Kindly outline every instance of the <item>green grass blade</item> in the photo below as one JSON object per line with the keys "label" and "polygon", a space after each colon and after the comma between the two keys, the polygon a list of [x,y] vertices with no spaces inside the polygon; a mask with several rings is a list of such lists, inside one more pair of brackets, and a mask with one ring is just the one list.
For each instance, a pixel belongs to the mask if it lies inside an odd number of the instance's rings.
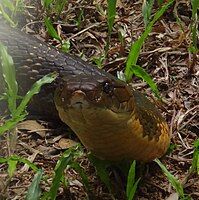
{"label": "green grass blade", "polygon": [[158,5],[162,5],[164,2],[164,0],[157,0],[158,4]]}
{"label": "green grass blade", "polygon": [[38,200],[41,194],[41,189],[39,185],[42,178],[43,172],[43,170],[39,169],[35,175],[33,180],[29,188],[28,189],[27,195],[26,196],[26,200]]}
{"label": "green grass blade", "polygon": [[5,121],[5,122],[0,128],[0,136],[6,131],[10,130],[15,127],[17,123],[24,120],[26,116],[25,113],[24,115],[16,116],[18,117],[13,117],[10,119]]}
{"label": "green grass blade", "polygon": [[68,149],[64,155],[65,156],[63,156],[59,159],[59,163],[56,166],[54,172],[55,170],[55,175],[52,182],[52,185],[49,192],[48,191],[47,197],[51,199],[51,200],[55,200],[57,195],[57,192],[59,188],[61,179],[62,179],[63,173],[65,169],[70,163],[73,159],[73,156],[72,149]]}
{"label": "green grass blade", "polygon": [[132,200],[133,199],[138,186],[138,184],[141,178],[140,178],[136,181],[135,181],[136,165],[136,161],[132,161],[134,162],[132,163],[129,170],[127,179],[126,194],[128,200]]}
{"label": "green grass blade", "polygon": [[19,160],[8,159],[7,163],[8,165],[8,173],[10,178],[13,176],[16,169],[16,168],[18,161]]}
{"label": "green grass blade", "polygon": [[172,175],[160,161],[159,159],[155,159],[155,161],[159,166],[162,170],[163,172],[166,176],[168,180],[179,195],[181,198],[185,198],[185,196],[182,184]]}
{"label": "green grass blade", "polygon": [[141,67],[137,65],[133,65],[131,69],[133,74],[134,74],[138,77],[142,78],[143,80],[147,82],[147,83],[155,94],[156,96],[160,98],[160,96],[157,86],[154,82],[149,74]]}
{"label": "green grass blade", "polygon": [[0,157],[0,163],[6,163],[8,160],[9,159]]}
{"label": "green grass blade", "polygon": [[197,14],[197,10],[199,9],[199,1],[197,0],[191,0],[192,8],[192,18],[195,19]]}
{"label": "green grass blade", "polygon": [[108,17],[107,15],[108,29],[109,35],[111,34],[115,18],[116,12],[116,4],[117,0],[107,0],[108,6]]}
{"label": "green grass blade", "polygon": [[18,85],[16,80],[16,76],[15,69],[12,57],[8,54],[5,46],[3,46],[0,42],[0,54],[2,70],[3,76],[6,83],[6,92],[8,99],[8,107],[12,115],[16,109],[16,102],[18,90]]}
{"label": "green grass blade", "polygon": [[77,171],[81,177],[83,183],[85,187],[88,192],[90,191],[90,187],[88,178],[84,171],[83,170],[83,169],[80,165],[79,163],[75,162],[74,162],[69,166],[74,169],[75,169],[76,173]]}
{"label": "green grass blade", "polygon": [[55,80],[58,75],[57,73],[52,73],[45,76],[41,79],[34,83],[32,87],[23,98],[20,104],[17,108],[15,112],[13,114],[12,118],[6,121],[0,128],[0,134],[1,136],[4,132],[9,130],[13,128],[16,124],[24,119],[26,115],[25,110],[32,97],[36,94],[38,94],[42,86],[43,85],[49,83],[50,83]]}
{"label": "green grass blade", "polygon": [[18,162],[26,164],[34,171],[38,171],[38,170],[37,166],[33,163],[26,159],[16,155],[13,155],[9,157],[8,160],[18,161]]}
{"label": "green grass blade", "polygon": [[145,0],[143,2],[142,9],[142,13],[144,20],[145,27],[147,27],[147,26],[150,21],[151,17],[151,13],[154,2],[154,0],[147,0],[149,1]]}
{"label": "green grass blade", "polygon": [[33,95],[34,95],[40,92],[41,86],[47,83],[52,83],[50,82],[54,81],[58,74],[56,73],[52,73],[43,77],[43,78],[39,80],[33,85],[31,89],[25,96],[22,100],[19,106],[16,109],[16,102],[18,89],[18,85],[16,81],[16,77],[15,70],[12,58],[11,57],[7,52],[6,48],[0,43],[0,55],[2,71],[7,87],[6,91],[6,95],[10,111],[11,111],[12,117],[11,119],[7,120],[6,121],[0,128],[0,135],[1,135],[6,131],[12,129],[16,124],[24,119],[26,115],[25,111],[26,107]]}
{"label": "green grass blade", "polygon": [[133,161],[133,162],[130,167],[127,180],[126,192],[127,196],[129,196],[131,188],[131,187],[135,182],[135,171],[136,161]]}
{"label": "green grass blade", "polygon": [[126,79],[128,82],[131,78],[133,74],[131,68],[132,66],[136,65],[141,49],[144,43],[144,42],[148,36],[151,31],[153,26],[156,22],[164,13],[174,1],[175,0],[170,0],[168,3],[161,7],[161,9],[157,11],[151,22],[150,21],[144,32],[137,41],[134,42],[131,46],[130,52],[128,57],[127,60],[125,72]]}
{"label": "green grass blade", "polygon": [[79,30],[81,29],[82,22],[84,19],[84,10],[81,8],[79,11],[75,20],[75,22]]}
{"label": "green grass blade", "polygon": [[2,4],[0,2],[0,15],[2,13],[3,16],[5,20],[9,22],[13,27],[16,25],[9,15],[6,13],[4,9]]}
{"label": "green grass blade", "polygon": [[42,0],[42,3],[45,9],[48,9],[50,5],[51,3],[52,5],[53,0]]}
{"label": "green grass blade", "polygon": [[192,165],[190,170],[192,171],[190,172],[196,172],[199,176],[199,139],[197,139],[194,143],[194,153],[193,154]]}
{"label": "green grass blade", "polygon": [[63,159],[71,156],[71,152],[72,148],[69,149],[65,151],[64,152],[59,160],[58,160],[54,169],[54,171],[58,170],[58,168],[60,168],[61,163],[62,165],[62,161]]}
{"label": "green grass blade", "polygon": [[53,179],[51,188],[50,188],[49,192],[47,192],[43,195],[41,199],[44,200],[49,199],[53,200],[56,199],[58,188],[59,190],[60,182],[65,180],[65,178],[63,177],[64,169],[65,171],[66,167],[70,167],[75,161],[74,160],[75,158],[81,156],[82,154],[82,150],[80,145],[78,145],[69,149],[64,152],[59,160],[58,160],[54,170],[55,174]]}
{"label": "green grass blade", "polygon": [[[0,158],[0,163],[7,163],[11,161],[19,162],[22,163],[26,164],[34,171],[38,171],[38,170],[37,166],[33,163],[26,159],[16,155],[13,155],[7,158]],[[13,169],[14,167],[12,166]],[[10,170],[13,171],[12,169]]]}
{"label": "green grass blade", "polygon": [[140,177],[133,185],[133,186],[130,191],[128,198],[128,200],[132,200],[134,198],[135,194],[136,191],[140,180],[142,179]]}
{"label": "green grass blade", "polygon": [[57,16],[59,16],[64,8],[64,7],[68,1],[69,0],[60,0],[56,1],[55,11],[56,9],[57,12]]}
{"label": "green grass blade", "polygon": [[61,42],[62,41],[60,37],[57,32],[53,26],[53,25],[50,19],[46,17],[45,20],[45,25],[49,34],[51,37],[56,39]]}
{"label": "green grass blade", "polygon": [[107,0],[108,7],[107,10],[107,17],[108,31],[108,35],[106,44],[105,48],[105,52],[104,54],[106,58],[109,48],[111,35],[114,22],[116,13],[116,4],[117,0]]}
{"label": "green grass blade", "polygon": [[68,53],[70,49],[71,45],[70,41],[68,40],[62,40],[62,45],[61,50],[66,53]]}
{"label": "green grass blade", "polygon": [[51,37],[57,40],[61,43],[61,47],[63,48],[61,48],[63,52],[69,52],[70,46],[70,41],[66,41],[61,39],[61,38],[58,34],[54,27],[53,26],[53,25],[50,19],[49,18],[45,18],[45,24],[48,32]]}
{"label": "green grass blade", "polygon": [[192,44],[190,48],[191,52],[193,53],[197,53],[199,51],[198,46],[198,12],[197,12],[199,9],[199,1],[197,0],[191,0],[192,8],[192,21],[191,25],[192,39]]}
{"label": "green grass blade", "polygon": [[9,0],[1,0],[1,5],[2,5],[7,8],[11,11],[13,12],[15,9],[13,2],[12,2]]}
{"label": "green grass blade", "polygon": [[26,107],[30,101],[31,99],[34,95],[39,93],[41,89],[41,88],[44,84],[48,84],[51,83],[57,78],[58,74],[59,73],[53,72],[55,73],[51,73],[47,75],[46,75],[39,80],[34,83],[32,87],[27,93],[22,100],[20,104],[17,108],[15,114],[14,112],[14,116],[18,116],[22,114],[26,108]]}
{"label": "green grass blade", "polygon": [[112,189],[111,189],[112,187],[110,178],[107,168],[111,165],[108,161],[104,161],[97,158],[91,154],[90,156],[89,154],[89,159],[90,161],[94,166],[96,170],[97,174],[102,182],[105,184],[111,194]]}
{"label": "green grass blade", "polygon": [[93,61],[97,66],[97,67],[101,69],[103,66],[103,61],[104,61],[106,56],[104,55],[106,54],[102,54],[97,57],[93,57],[92,59]]}

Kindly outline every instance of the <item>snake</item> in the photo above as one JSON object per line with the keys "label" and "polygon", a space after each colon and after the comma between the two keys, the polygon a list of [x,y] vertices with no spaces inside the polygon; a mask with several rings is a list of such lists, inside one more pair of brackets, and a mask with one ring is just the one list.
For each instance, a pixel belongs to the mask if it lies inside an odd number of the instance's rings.
{"label": "snake", "polygon": [[[20,96],[24,94],[30,89],[34,82],[51,72],[58,72],[58,77],[53,83],[44,85],[40,93],[34,96],[28,108],[28,112],[54,118],[59,118],[72,129],[84,146],[94,155],[98,158],[104,160],[116,161],[127,160],[136,160],[146,162],[162,157],[166,152],[170,143],[170,137],[169,128],[167,123],[156,106],[143,94],[128,84],[109,73],[79,58],[68,53],[64,53],[31,35],[24,32],[16,28],[12,28],[0,19],[0,42],[7,47],[7,51],[12,57],[16,70],[16,76],[19,87]],[[0,91],[1,93],[5,90],[1,83]],[[0,77],[2,83],[2,71]]]}

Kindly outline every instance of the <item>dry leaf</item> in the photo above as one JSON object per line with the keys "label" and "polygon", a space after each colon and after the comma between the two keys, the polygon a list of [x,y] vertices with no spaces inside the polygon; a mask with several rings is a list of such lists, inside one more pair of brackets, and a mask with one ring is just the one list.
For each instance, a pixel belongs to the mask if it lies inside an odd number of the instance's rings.
{"label": "dry leaf", "polygon": [[74,146],[78,144],[78,143],[70,139],[62,138],[60,139],[58,144],[61,149],[66,149]]}
{"label": "dry leaf", "polygon": [[32,120],[27,120],[25,121],[24,121],[18,124],[17,127],[20,130],[26,130],[30,133],[34,132],[41,136],[43,138],[45,137],[46,133],[46,128],[42,125],[37,122],[38,121]]}
{"label": "dry leaf", "polygon": [[178,200],[179,199],[179,195],[177,193],[173,193],[165,200]]}

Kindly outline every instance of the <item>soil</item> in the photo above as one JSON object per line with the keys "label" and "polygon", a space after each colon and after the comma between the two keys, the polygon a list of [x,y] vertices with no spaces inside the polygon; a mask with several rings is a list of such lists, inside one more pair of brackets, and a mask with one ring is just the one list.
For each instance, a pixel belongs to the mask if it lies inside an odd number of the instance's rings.
{"label": "soil", "polygon": [[[199,179],[197,174],[189,174],[193,156],[193,144],[199,134],[199,118],[198,114],[199,108],[199,55],[190,54],[189,48],[191,44],[191,6],[189,2],[180,0],[170,7],[155,25],[144,44],[137,64],[143,67],[151,76],[158,87],[162,98],[162,102],[158,101],[147,84],[135,76],[132,79],[132,86],[140,91],[147,94],[151,100],[155,101],[169,125],[170,129],[172,150],[160,160],[170,172],[183,183],[185,193],[195,200],[199,199]],[[104,54],[108,33],[106,15],[107,1],[95,1],[83,0],[75,1],[69,0],[60,16],[51,9],[48,14],[53,20],[55,29],[57,29],[63,39],[70,41],[70,53],[74,54],[91,63],[99,63]],[[0,139],[1,157],[6,157],[9,153],[8,149],[14,149],[14,153],[28,159],[44,170],[45,178],[41,183],[42,192],[48,191],[52,182],[53,170],[57,161],[65,149],[79,142],[75,135],[66,127],[60,127],[59,123],[36,120],[26,120],[26,128],[18,127],[18,137],[17,144],[11,143],[12,147],[8,146],[6,137]],[[106,59],[101,63],[104,69],[115,75],[119,71],[124,70],[131,43],[137,40],[144,30],[144,23],[142,13],[142,1],[119,0],[117,4],[117,11]],[[115,169],[108,170],[113,183],[114,191],[112,195],[99,178],[93,165],[88,158],[88,153],[84,148],[82,154],[77,160],[87,174],[91,188],[91,195],[88,194],[78,173],[71,168],[65,171],[69,186],[65,188],[61,185],[56,199],[120,199],[125,199],[125,182]],[[176,199],[175,191],[155,162],[145,164],[135,198],[137,200],[147,200]],[[8,180],[7,165],[1,163],[0,168],[0,199],[24,199],[29,186],[33,179],[35,173],[28,167],[20,162],[12,179]],[[30,0],[25,2],[25,10],[19,13],[20,22],[19,26],[23,26],[23,30],[34,35],[60,49],[60,43],[49,36],[44,27],[44,18],[47,14],[39,2]],[[153,15],[159,8],[156,2],[152,11]],[[181,21],[179,25],[174,14],[175,12]],[[138,175],[141,167],[138,162],[137,167]]]}

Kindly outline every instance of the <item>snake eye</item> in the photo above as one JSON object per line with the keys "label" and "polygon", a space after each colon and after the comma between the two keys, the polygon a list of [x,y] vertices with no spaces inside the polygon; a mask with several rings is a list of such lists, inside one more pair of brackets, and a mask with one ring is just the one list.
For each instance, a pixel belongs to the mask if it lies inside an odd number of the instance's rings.
{"label": "snake eye", "polygon": [[103,90],[106,94],[110,94],[113,90],[113,87],[111,83],[107,82],[106,81],[103,85]]}

